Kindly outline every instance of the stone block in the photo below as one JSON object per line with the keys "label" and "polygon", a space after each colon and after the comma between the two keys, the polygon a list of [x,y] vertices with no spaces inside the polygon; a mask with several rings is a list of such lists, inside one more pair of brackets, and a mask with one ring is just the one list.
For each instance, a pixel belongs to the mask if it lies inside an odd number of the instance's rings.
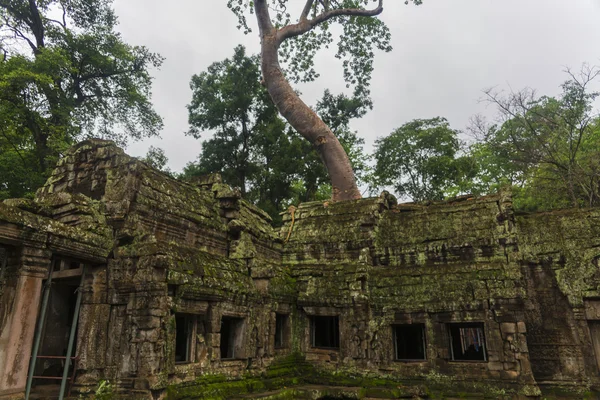
{"label": "stone block", "polygon": [[504,365],[504,370],[519,370],[520,365],[519,364],[518,362],[505,362]]}
{"label": "stone block", "polygon": [[160,317],[152,316],[139,316],[134,318],[134,324],[136,324],[139,328],[140,329],[152,329],[159,328],[161,324],[161,319]]}
{"label": "stone block", "polygon": [[500,362],[488,362],[488,369],[491,371],[500,371],[504,370],[504,363]]}
{"label": "stone block", "polygon": [[517,332],[517,324],[508,322],[504,322],[500,324],[501,331],[505,334],[513,334]]}
{"label": "stone block", "polygon": [[501,372],[501,376],[503,379],[510,380],[514,381],[515,380],[519,377],[520,373],[518,371],[510,370],[505,370]]}

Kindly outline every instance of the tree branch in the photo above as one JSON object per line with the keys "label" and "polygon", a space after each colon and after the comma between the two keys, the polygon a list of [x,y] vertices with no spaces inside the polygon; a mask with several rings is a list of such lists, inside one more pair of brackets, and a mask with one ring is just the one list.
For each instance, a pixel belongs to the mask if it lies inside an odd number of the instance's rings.
{"label": "tree branch", "polygon": [[9,24],[8,19],[5,19],[4,25],[10,30],[12,31],[15,36],[20,38],[26,41],[29,45],[34,53],[35,54],[37,54],[39,50],[38,49],[34,43],[19,30],[16,26],[11,26],[13,25]]}
{"label": "tree branch", "polygon": [[61,0],[61,4],[60,2],[63,12],[62,17],[62,21],[63,21],[62,25],[65,29],[66,31],[67,26],[66,17],[67,11],[65,6],[63,2]]}
{"label": "tree branch", "polygon": [[17,154],[22,161],[24,166],[27,167],[28,164],[24,157],[16,146],[11,140],[6,133],[4,128],[0,128],[1,133],[2,131],[2,136],[4,136],[7,141],[11,146]]}
{"label": "tree branch", "polygon": [[325,11],[314,18],[310,20],[305,19],[295,24],[289,25],[279,30],[277,34],[278,43],[282,43],[284,40],[301,35],[311,30],[318,25],[333,18],[341,16],[354,16],[371,17],[379,15],[383,10],[383,0],[379,0],[378,6],[374,9],[369,10],[352,8],[344,8]]}
{"label": "tree branch", "polygon": [[271,20],[268,7],[267,0],[255,0],[254,5],[260,32],[262,36],[274,30],[274,27]]}
{"label": "tree branch", "polygon": [[57,24],[65,31],[67,31],[67,29],[66,25],[62,24],[64,23],[60,21],[54,19],[46,18],[47,21],[56,23]]}
{"label": "tree branch", "polygon": [[29,25],[36,39],[37,48],[44,47],[44,35],[45,31],[43,23],[42,18],[35,0],[29,0],[29,6],[31,14],[31,25]]}
{"label": "tree branch", "polygon": [[301,15],[299,19],[299,21],[303,21],[307,19],[311,9],[314,3],[314,0],[307,0],[307,1]]}
{"label": "tree branch", "polygon": [[97,73],[93,74],[83,75],[77,78],[76,79],[78,83],[85,83],[85,81],[98,78],[103,79],[108,78],[119,75],[132,73],[139,72],[142,68],[136,64],[133,68],[120,70],[110,71],[112,72]]}

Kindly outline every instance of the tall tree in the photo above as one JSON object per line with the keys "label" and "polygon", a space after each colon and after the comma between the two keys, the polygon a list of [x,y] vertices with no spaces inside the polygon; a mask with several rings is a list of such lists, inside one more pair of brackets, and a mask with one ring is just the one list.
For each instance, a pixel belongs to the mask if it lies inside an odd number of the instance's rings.
{"label": "tall tree", "polygon": [[599,167],[600,151],[600,118],[593,106],[600,93],[590,89],[593,83],[600,74],[600,69],[584,65],[577,75],[568,70],[569,79],[562,84],[562,92],[559,97],[537,96],[534,90],[527,89],[505,95],[491,91],[486,92],[487,98],[499,110],[499,123],[489,126],[478,124],[476,131],[480,142],[476,147],[474,154],[479,156],[481,168],[480,182],[498,183],[498,178],[489,179],[490,173],[522,189],[524,208],[541,208],[593,206],[600,205],[600,171]]}
{"label": "tall tree", "polygon": [[[358,136],[356,132],[351,130],[350,123],[352,119],[364,117],[370,105],[367,99],[354,96],[350,98],[344,94],[333,95],[327,88],[322,97],[317,103],[314,109],[318,116],[324,121],[339,140],[351,163],[357,182],[364,183],[371,172],[370,161],[370,156],[364,153],[364,139]],[[297,186],[295,202],[303,202],[331,198],[332,189],[328,179],[327,172],[318,154],[307,140],[301,140],[296,136],[298,151],[303,162],[296,166],[298,175],[302,178]]]}
{"label": "tall tree", "polygon": [[200,168],[206,172],[221,172],[228,183],[241,189],[242,195],[246,195],[249,176],[255,173],[260,167],[252,150],[256,142],[257,133],[278,122],[277,111],[268,99],[268,95],[260,83],[260,75],[257,56],[247,56],[243,45],[235,48],[233,58],[211,64],[208,70],[192,77],[191,85],[192,93],[192,102],[188,105],[190,129],[189,134],[199,139],[205,130],[215,130],[215,136],[204,143]]}
{"label": "tall tree", "polygon": [[[24,169],[33,154],[34,165],[31,170],[41,179],[63,149],[75,141],[90,135],[114,139],[123,144],[127,139],[157,135],[162,126],[162,120],[153,109],[149,99],[151,85],[150,68],[160,66],[162,58],[142,47],[128,45],[115,30],[117,21],[111,6],[112,0],[0,0],[0,49],[3,55],[0,61],[0,124],[11,134],[3,135],[8,147],[21,156]],[[10,192],[14,195],[23,195],[22,190],[11,184]],[[0,185],[8,185],[4,178]]]}
{"label": "tall tree", "polygon": [[150,146],[145,156],[139,159],[144,162],[153,168],[172,176],[176,176],[170,169],[168,165],[169,160],[165,153],[163,149],[155,146]]}
{"label": "tall tree", "polygon": [[464,181],[474,174],[472,159],[468,157],[459,155],[462,147],[458,137],[459,132],[450,128],[449,124],[445,118],[438,117],[431,119],[417,119],[405,124],[386,137],[377,140],[375,153],[376,165],[374,174],[376,186],[393,186],[398,195],[410,197],[415,201],[432,200],[441,200],[451,191],[460,191]]}
{"label": "tall tree", "polygon": [[30,138],[17,134],[11,126],[4,126],[0,125],[0,201],[8,198],[17,197],[31,197],[36,188],[40,186],[44,183],[44,177],[37,172],[36,167],[36,158]]}
{"label": "tall tree", "polygon": [[[331,130],[314,111],[301,100],[290,84],[288,77],[293,82],[314,80],[318,75],[314,69],[314,57],[318,49],[326,47],[334,41],[330,26],[335,22],[341,24],[343,31],[339,38],[337,57],[343,58],[344,76],[348,83],[354,85],[356,95],[368,98],[368,88],[373,65],[373,48],[390,51],[390,33],[384,23],[375,17],[383,11],[383,0],[302,0],[303,7],[298,10],[299,17],[293,23],[287,6],[292,7],[295,2],[290,0],[228,0],[228,6],[239,18],[240,27],[250,32],[245,15],[248,10],[253,11],[258,23],[261,40],[261,62],[263,79],[270,95],[278,110],[291,126],[316,148],[328,172],[331,181],[333,201],[360,198],[351,163],[341,144]],[[280,51],[290,67],[287,78],[280,65],[279,58]],[[420,4],[422,0],[412,0],[416,4]],[[371,3],[374,8],[368,8]]]}
{"label": "tall tree", "polygon": [[[245,197],[267,211],[276,221],[289,202],[316,200],[322,193],[328,193],[327,174],[313,149],[280,118],[264,86],[260,84],[260,65],[258,56],[248,56],[242,46],[237,46],[232,57],[213,64],[204,72],[193,76],[191,83],[193,101],[188,105],[190,129],[189,134],[200,139],[209,129],[214,135],[204,141],[198,161],[187,165],[182,178],[217,172],[221,174],[225,182],[233,186],[240,187]],[[349,127],[350,119],[364,116],[367,106],[358,99],[352,99],[342,95],[332,95],[327,89],[315,109],[335,130],[350,155],[359,177],[367,170],[367,161],[361,150],[363,142]]]}

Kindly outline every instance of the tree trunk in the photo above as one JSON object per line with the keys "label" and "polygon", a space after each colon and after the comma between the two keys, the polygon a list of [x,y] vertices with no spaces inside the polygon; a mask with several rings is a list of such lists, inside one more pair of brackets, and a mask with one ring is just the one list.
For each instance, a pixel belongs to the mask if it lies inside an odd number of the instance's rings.
{"label": "tree trunk", "polygon": [[34,140],[35,148],[35,152],[38,164],[38,170],[45,178],[47,177],[45,174],[48,168],[48,159],[47,159],[51,152],[48,143],[48,137],[42,130],[38,124],[32,116],[28,116],[26,120],[27,125],[31,132]]}
{"label": "tree trunk", "polygon": [[[341,144],[326,124],[320,119],[318,115],[299,98],[285,77],[280,67],[278,56],[278,43],[275,29],[265,29],[261,25],[261,35],[262,43],[261,54],[262,72],[266,87],[274,103],[281,114],[299,134],[312,143],[319,154],[329,174],[332,187],[332,200],[337,201],[356,199],[362,197],[356,183],[354,173],[348,157]],[[258,11],[256,16],[260,18]],[[257,1],[256,6],[261,3]]]}

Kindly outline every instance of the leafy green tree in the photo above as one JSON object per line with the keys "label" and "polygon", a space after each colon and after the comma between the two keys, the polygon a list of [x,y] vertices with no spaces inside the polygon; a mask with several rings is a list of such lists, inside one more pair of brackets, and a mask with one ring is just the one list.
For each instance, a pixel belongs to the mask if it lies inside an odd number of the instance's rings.
{"label": "leafy green tree", "polygon": [[406,196],[411,198],[415,201],[432,200],[442,200],[447,193],[460,191],[465,182],[474,172],[472,160],[466,156],[459,156],[461,148],[461,143],[458,138],[459,132],[450,128],[449,124],[445,118],[436,117],[431,119],[417,119],[403,125],[388,136],[377,140],[375,152],[376,167],[374,173],[376,186],[392,186],[398,195],[402,197]]}
{"label": "leafy green tree", "polygon": [[570,79],[562,84],[562,94],[556,98],[545,96],[538,97],[533,90],[527,89],[505,95],[490,91],[486,92],[489,101],[498,107],[500,124],[489,126],[480,123],[477,130],[480,143],[474,147],[473,155],[478,161],[480,172],[475,181],[484,189],[491,190],[504,182],[515,186],[517,207],[528,210],[600,205],[600,176],[599,172],[600,146],[599,116],[592,108],[599,93],[590,89],[592,83],[600,74],[600,69],[585,65],[577,75],[568,70]]}
{"label": "leafy green tree", "polygon": [[226,182],[241,189],[242,195],[246,196],[249,178],[260,170],[261,165],[253,149],[257,146],[258,132],[265,132],[284,128],[278,119],[276,109],[268,99],[268,94],[260,82],[259,60],[257,56],[247,56],[243,45],[235,48],[233,58],[214,63],[206,71],[192,77],[191,85],[192,93],[192,102],[188,105],[190,129],[189,134],[199,139],[205,130],[215,130],[214,137],[204,142],[198,172],[210,173],[220,171]]}
{"label": "leafy green tree", "polygon": [[173,176],[174,174],[167,165],[169,161],[163,149],[154,146],[150,146],[145,156],[140,159],[153,168],[163,172],[169,175]]}
{"label": "leafy green tree", "polygon": [[[0,18],[2,22],[0,45],[0,123],[6,131],[2,151],[16,154],[22,169],[37,176],[29,177],[27,185],[18,185],[7,179],[1,179],[0,185],[12,196],[19,196],[33,189],[41,181],[62,151],[74,142],[88,136],[99,136],[116,140],[122,144],[129,138],[138,138],[157,135],[162,126],[162,120],[153,109],[149,99],[151,84],[149,69],[161,65],[162,59],[145,48],[128,45],[115,30],[117,20],[111,7],[112,0],[0,0]],[[8,176],[12,171],[2,170],[2,176]]]}
{"label": "leafy green tree", "polygon": [[8,198],[17,197],[29,197],[33,196],[35,189],[44,183],[44,178],[35,170],[36,160],[33,143],[28,142],[28,138],[16,134],[10,127],[0,126],[0,201]]}
{"label": "leafy green tree", "polygon": [[[309,82],[315,79],[318,75],[314,68],[314,57],[318,50],[331,44],[335,40],[331,28],[334,23],[340,24],[343,32],[339,36],[337,57],[343,60],[344,76],[349,85],[355,86],[355,95],[366,102],[370,94],[368,89],[373,65],[373,48],[391,51],[389,30],[382,21],[376,18],[383,10],[383,0],[305,0],[295,23],[288,8],[295,2],[289,0],[228,0],[228,6],[238,17],[240,26],[246,33],[250,31],[246,18],[247,12],[254,12],[260,30],[262,75],[268,91],[279,112],[297,132],[315,147],[331,179],[333,201],[361,198],[352,168],[351,162],[342,145],[324,121],[308,106],[301,100],[290,84],[299,81]],[[279,63],[280,53],[288,67],[285,75]],[[416,4],[420,4],[422,0],[412,0]]]}
{"label": "leafy green tree", "polygon": [[[219,172],[226,183],[240,188],[244,197],[266,210],[276,220],[280,219],[279,214],[291,202],[315,200],[331,194],[326,172],[317,154],[307,142],[303,139],[280,118],[265,88],[260,82],[260,69],[258,56],[248,56],[242,46],[237,46],[232,58],[212,64],[206,71],[194,76],[191,83],[192,101],[188,107],[191,128],[189,134],[200,139],[205,131],[213,131],[213,136],[204,141],[198,161],[187,165],[181,178],[185,179],[204,174]],[[349,127],[350,119],[363,116],[367,107],[362,101],[341,95],[334,96],[326,90],[323,97],[316,107],[317,112],[333,127],[352,157],[356,171],[362,175],[366,173],[368,160],[361,150],[363,142]]]}

